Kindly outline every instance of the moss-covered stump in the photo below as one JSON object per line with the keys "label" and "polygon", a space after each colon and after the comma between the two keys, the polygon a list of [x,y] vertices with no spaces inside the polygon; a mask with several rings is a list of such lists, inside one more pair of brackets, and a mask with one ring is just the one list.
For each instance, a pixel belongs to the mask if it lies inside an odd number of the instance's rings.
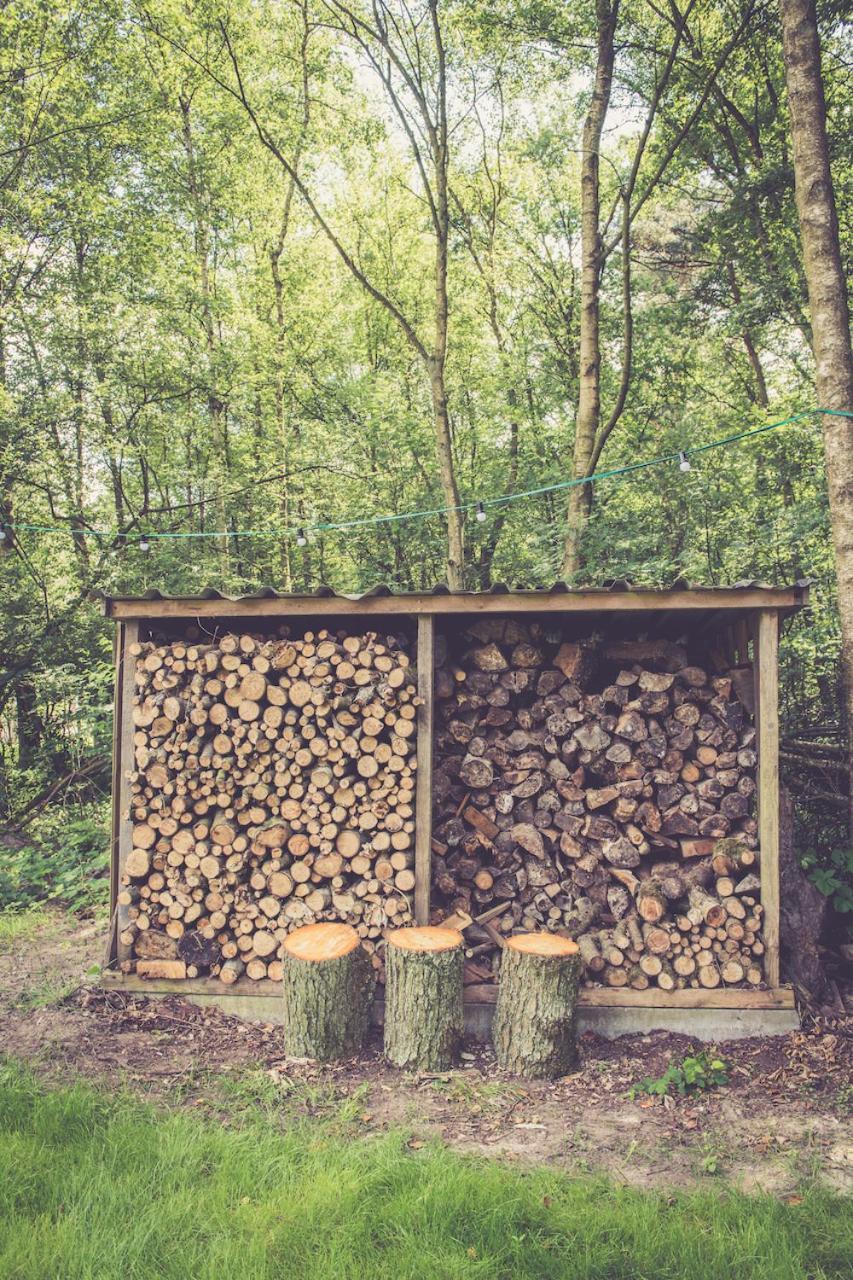
{"label": "moss-covered stump", "polygon": [[323,923],[303,927],[289,934],[282,947],[285,1052],[290,1056],[329,1061],[357,1054],[363,1046],[368,1027],[375,984],[375,972],[355,930],[344,924]]}
{"label": "moss-covered stump", "polygon": [[570,940],[550,933],[531,933],[509,937],[502,951],[499,989],[492,1034],[499,1066],[518,1075],[551,1078],[565,1074],[576,1062],[576,1005],[581,965],[578,945]]}
{"label": "moss-covered stump", "polygon": [[441,1071],[453,1066],[458,1054],[463,1034],[463,937],[457,930],[437,927],[397,929],[386,934],[385,965],[386,975],[384,1049],[386,1058],[395,1066],[416,1070]]}

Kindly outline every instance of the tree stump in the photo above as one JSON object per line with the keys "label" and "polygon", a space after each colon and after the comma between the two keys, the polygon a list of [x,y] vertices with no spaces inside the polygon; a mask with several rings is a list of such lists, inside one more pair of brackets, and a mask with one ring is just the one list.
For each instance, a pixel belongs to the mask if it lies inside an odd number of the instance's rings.
{"label": "tree stump", "polygon": [[581,965],[578,945],[570,940],[551,933],[529,933],[509,937],[502,952],[499,989],[493,1028],[493,1040],[499,1065],[515,1074],[536,1077],[554,1078],[569,1071],[576,1061],[576,1002]]}
{"label": "tree stump", "polygon": [[355,930],[345,924],[321,923],[303,927],[292,932],[285,938],[282,949],[285,1048],[288,1055],[328,1061],[353,1055],[362,1048],[367,1031],[375,982],[375,972]]}
{"label": "tree stump", "polygon": [[396,1066],[417,1070],[447,1070],[456,1059],[461,1043],[463,1028],[462,984],[463,980],[463,936],[458,930],[437,927],[395,929],[386,935],[385,965],[386,975],[384,1049],[386,1058]]}

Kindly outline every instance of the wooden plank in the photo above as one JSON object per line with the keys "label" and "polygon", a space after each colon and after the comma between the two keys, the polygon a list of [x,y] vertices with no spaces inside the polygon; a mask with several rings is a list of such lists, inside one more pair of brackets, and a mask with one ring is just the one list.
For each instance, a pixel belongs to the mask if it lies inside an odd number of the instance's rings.
{"label": "wooden plank", "polygon": [[[681,990],[668,993],[657,990],[635,991],[605,988],[586,988],[579,993],[579,1004],[583,1007],[637,1007],[671,1009],[709,1008],[726,1009],[790,1009],[796,1007],[793,993],[788,987],[771,990]],[[227,987],[217,979],[203,978],[182,980],[146,979],[111,971],[101,974],[101,985],[141,994],[188,994],[245,997],[280,996],[281,984],[267,979],[254,982],[244,980]],[[464,987],[464,1003],[469,1004],[495,1004],[497,997],[498,984],[483,984]]]}
{"label": "wooden plank", "polygon": [[[114,837],[111,882],[114,875],[117,891],[123,866],[131,847],[131,824],[125,817],[131,806],[131,786],[129,776],[133,766],[133,726],[131,711],[134,688],[135,662],[128,649],[139,639],[139,623],[131,621],[122,626],[116,678],[120,690],[114,732],[117,736],[114,763],[115,772],[112,799],[112,818]],[[119,908],[116,913],[115,954],[120,960],[129,957],[129,950],[120,946],[119,935],[127,925],[127,908]]]}
{"label": "wooden plank", "polygon": [[[114,675],[113,686],[113,717],[111,783],[111,825],[109,899],[110,918],[112,923],[111,938],[115,932],[115,913],[118,888],[118,854],[119,832],[118,808],[116,801],[120,786],[120,736],[122,721],[122,699],[121,656],[125,624],[119,624],[115,632],[113,642]],[[112,941],[108,941],[108,961],[114,957]]]}
{"label": "wooden plank", "polygon": [[807,602],[808,588],[777,589],[743,588],[711,588],[704,590],[654,591],[581,591],[553,594],[417,594],[366,598],[289,596],[278,599],[209,599],[145,600],[113,597],[105,601],[105,613],[115,619],[226,617],[285,617],[291,615],[333,616],[354,615],[424,615],[607,612],[658,612],[668,610],[704,610],[795,609]]}
{"label": "wooden plank", "polygon": [[740,989],[718,990],[690,989],[666,993],[655,990],[633,991],[626,992],[607,988],[583,990],[578,1001],[584,1007],[645,1007],[675,1009],[727,1009],[783,1009],[796,1007],[792,991],[782,988],[763,990]]}
{"label": "wooden plank", "polygon": [[[667,993],[655,988],[639,991],[603,987],[599,988],[584,988],[579,992],[578,1003],[584,1007],[642,1007],[676,1009],[704,1008],[761,1009],[793,1008],[795,1004],[793,992],[787,988],[760,990],[737,988],[717,990],[693,989],[678,990]],[[490,1004],[496,1002],[498,984],[473,984],[464,988],[465,1002]]]}
{"label": "wooden plank", "polygon": [[415,919],[420,926],[429,924],[431,879],[432,801],[434,707],[433,691],[434,685],[434,619],[432,615],[418,616],[417,651],[418,695],[422,702],[418,714],[417,757],[415,858]]}
{"label": "wooden plank", "polygon": [[758,617],[757,684],[760,694],[757,716],[759,749],[758,801],[759,815],[759,842],[761,854],[761,900],[764,908],[763,933],[766,950],[765,959],[767,981],[771,987],[778,987],[780,974],[779,945],[780,876],[779,867],[779,716],[778,693],[778,617],[774,610],[762,609]]}

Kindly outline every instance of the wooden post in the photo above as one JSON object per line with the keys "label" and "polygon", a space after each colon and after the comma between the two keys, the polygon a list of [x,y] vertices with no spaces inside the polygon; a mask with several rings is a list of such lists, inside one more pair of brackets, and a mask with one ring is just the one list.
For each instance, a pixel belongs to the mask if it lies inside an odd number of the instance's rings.
{"label": "wooden post", "polygon": [[130,773],[133,766],[133,726],[131,711],[134,686],[135,662],[129,647],[138,641],[140,623],[130,620],[121,626],[116,646],[117,660],[115,684],[112,789],[111,914],[115,914],[113,958],[120,960],[127,959],[130,953],[118,940],[127,923],[127,908],[116,908],[116,898],[122,870],[131,847],[131,824],[127,819],[131,801]]}
{"label": "wooden post", "polygon": [[418,925],[428,925],[430,911],[432,817],[433,730],[434,714],[433,698],[434,676],[434,615],[420,615],[418,619],[417,648],[418,695],[423,702],[419,710],[417,745],[416,820],[415,851],[415,918]]}
{"label": "wooden post", "polygon": [[759,756],[758,802],[759,808],[759,839],[761,855],[761,899],[764,910],[763,928],[766,951],[766,974],[769,987],[773,989],[780,985],[779,951],[779,754],[778,659],[778,615],[775,610],[764,609],[759,612],[756,663],[758,688],[760,692],[757,713]]}

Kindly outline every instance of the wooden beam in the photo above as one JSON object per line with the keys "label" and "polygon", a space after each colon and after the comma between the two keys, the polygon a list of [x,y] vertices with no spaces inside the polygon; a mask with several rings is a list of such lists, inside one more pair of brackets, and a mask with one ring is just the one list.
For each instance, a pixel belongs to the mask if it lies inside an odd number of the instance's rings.
{"label": "wooden beam", "polygon": [[563,593],[484,594],[423,594],[372,596],[367,598],[295,596],[254,599],[179,599],[149,600],[110,597],[105,603],[105,614],[115,619],[190,619],[203,617],[286,618],[291,616],[398,615],[420,615],[532,613],[658,612],[669,610],[703,610],[796,609],[806,602],[808,589],[711,588],[670,591],[579,591]]}
{"label": "wooden beam", "polygon": [[[586,988],[579,993],[578,1002],[581,1007],[638,1007],[668,1009],[712,1008],[723,1009],[793,1009],[796,1001],[790,989],[763,990],[680,990],[669,993],[656,990],[639,991],[604,988]],[[148,995],[177,994],[229,996],[246,998],[280,996],[282,984],[270,980],[242,981],[228,987],[215,978],[200,978],[188,980],[145,979],[112,971],[101,974],[101,983],[105,986]],[[497,997],[497,984],[467,986],[462,995],[466,1004],[495,1004]]]}
{"label": "wooden beam", "polygon": [[[592,987],[580,989],[577,1003],[582,1007],[637,1007],[671,1009],[711,1008],[726,1009],[775,1009],[796,1007],[793,992],[787,988],[759,990],[737,988],[725,989],[688,989],[665,992],[658,989],[633,990]],[[492,1004],[497,1001],[498,983],[488,984],[473,984],[463,989],[466,1003]]]}
{"label": "wooden beam", "polygon": [[415,918],[418,925],[428,925],[430,912],[432,817],[433,747],[434,717],[434,618],[430,615],[422,615],[418,617],[417,650],[418,695],[422,702],[418,713],[415,857]]}
{"label": "wooden beam", "polygon": [[[111,887],[114,880],[117,894],[122,870],[131,846],[132,823],[124,816],[129,813],[131,801],[131,785],[129,776],[134,764],[133,736],[134,730],[131,711],[134,688],[135,662],[129,648],[139,640],[139,624],[130,620],[122,626],[117,656],[116,683],[119,694],[115,710],[112,809],[113,844],[111,870]],[[129,953],[119,942],[119,936],[127,924],[127,908],[119,908],[115,914],[114,953],[118,959],[126,959]]]}
{"label": "wooden beam", "polygon": [[779,745],[778,666],[778,617],[774,610],[764,609],[759,613],[756,664],[759,699],[757,714],[759,757],[758,797],[759,817],[759,838],[761,861],[761,900],[764,908],[763,927],[767,984],[778,987],[780,970],[779,947],[780,876],[779,865]]}
{"label": "wooden beam", "polygon": [[[119,624],[115,632],[113,643],[114,677],[113,682],[113,715],[111,781],[111,830],[110,853],[109,904],[110,919],[114,922],[119,879],[118,860],[119,828],[117,798],[120,787],[120,742],[121,728],[124,719],[122,705],[121,658],[125,624]],[[108,961],[114,957],[114,948],[108,943]]]}

